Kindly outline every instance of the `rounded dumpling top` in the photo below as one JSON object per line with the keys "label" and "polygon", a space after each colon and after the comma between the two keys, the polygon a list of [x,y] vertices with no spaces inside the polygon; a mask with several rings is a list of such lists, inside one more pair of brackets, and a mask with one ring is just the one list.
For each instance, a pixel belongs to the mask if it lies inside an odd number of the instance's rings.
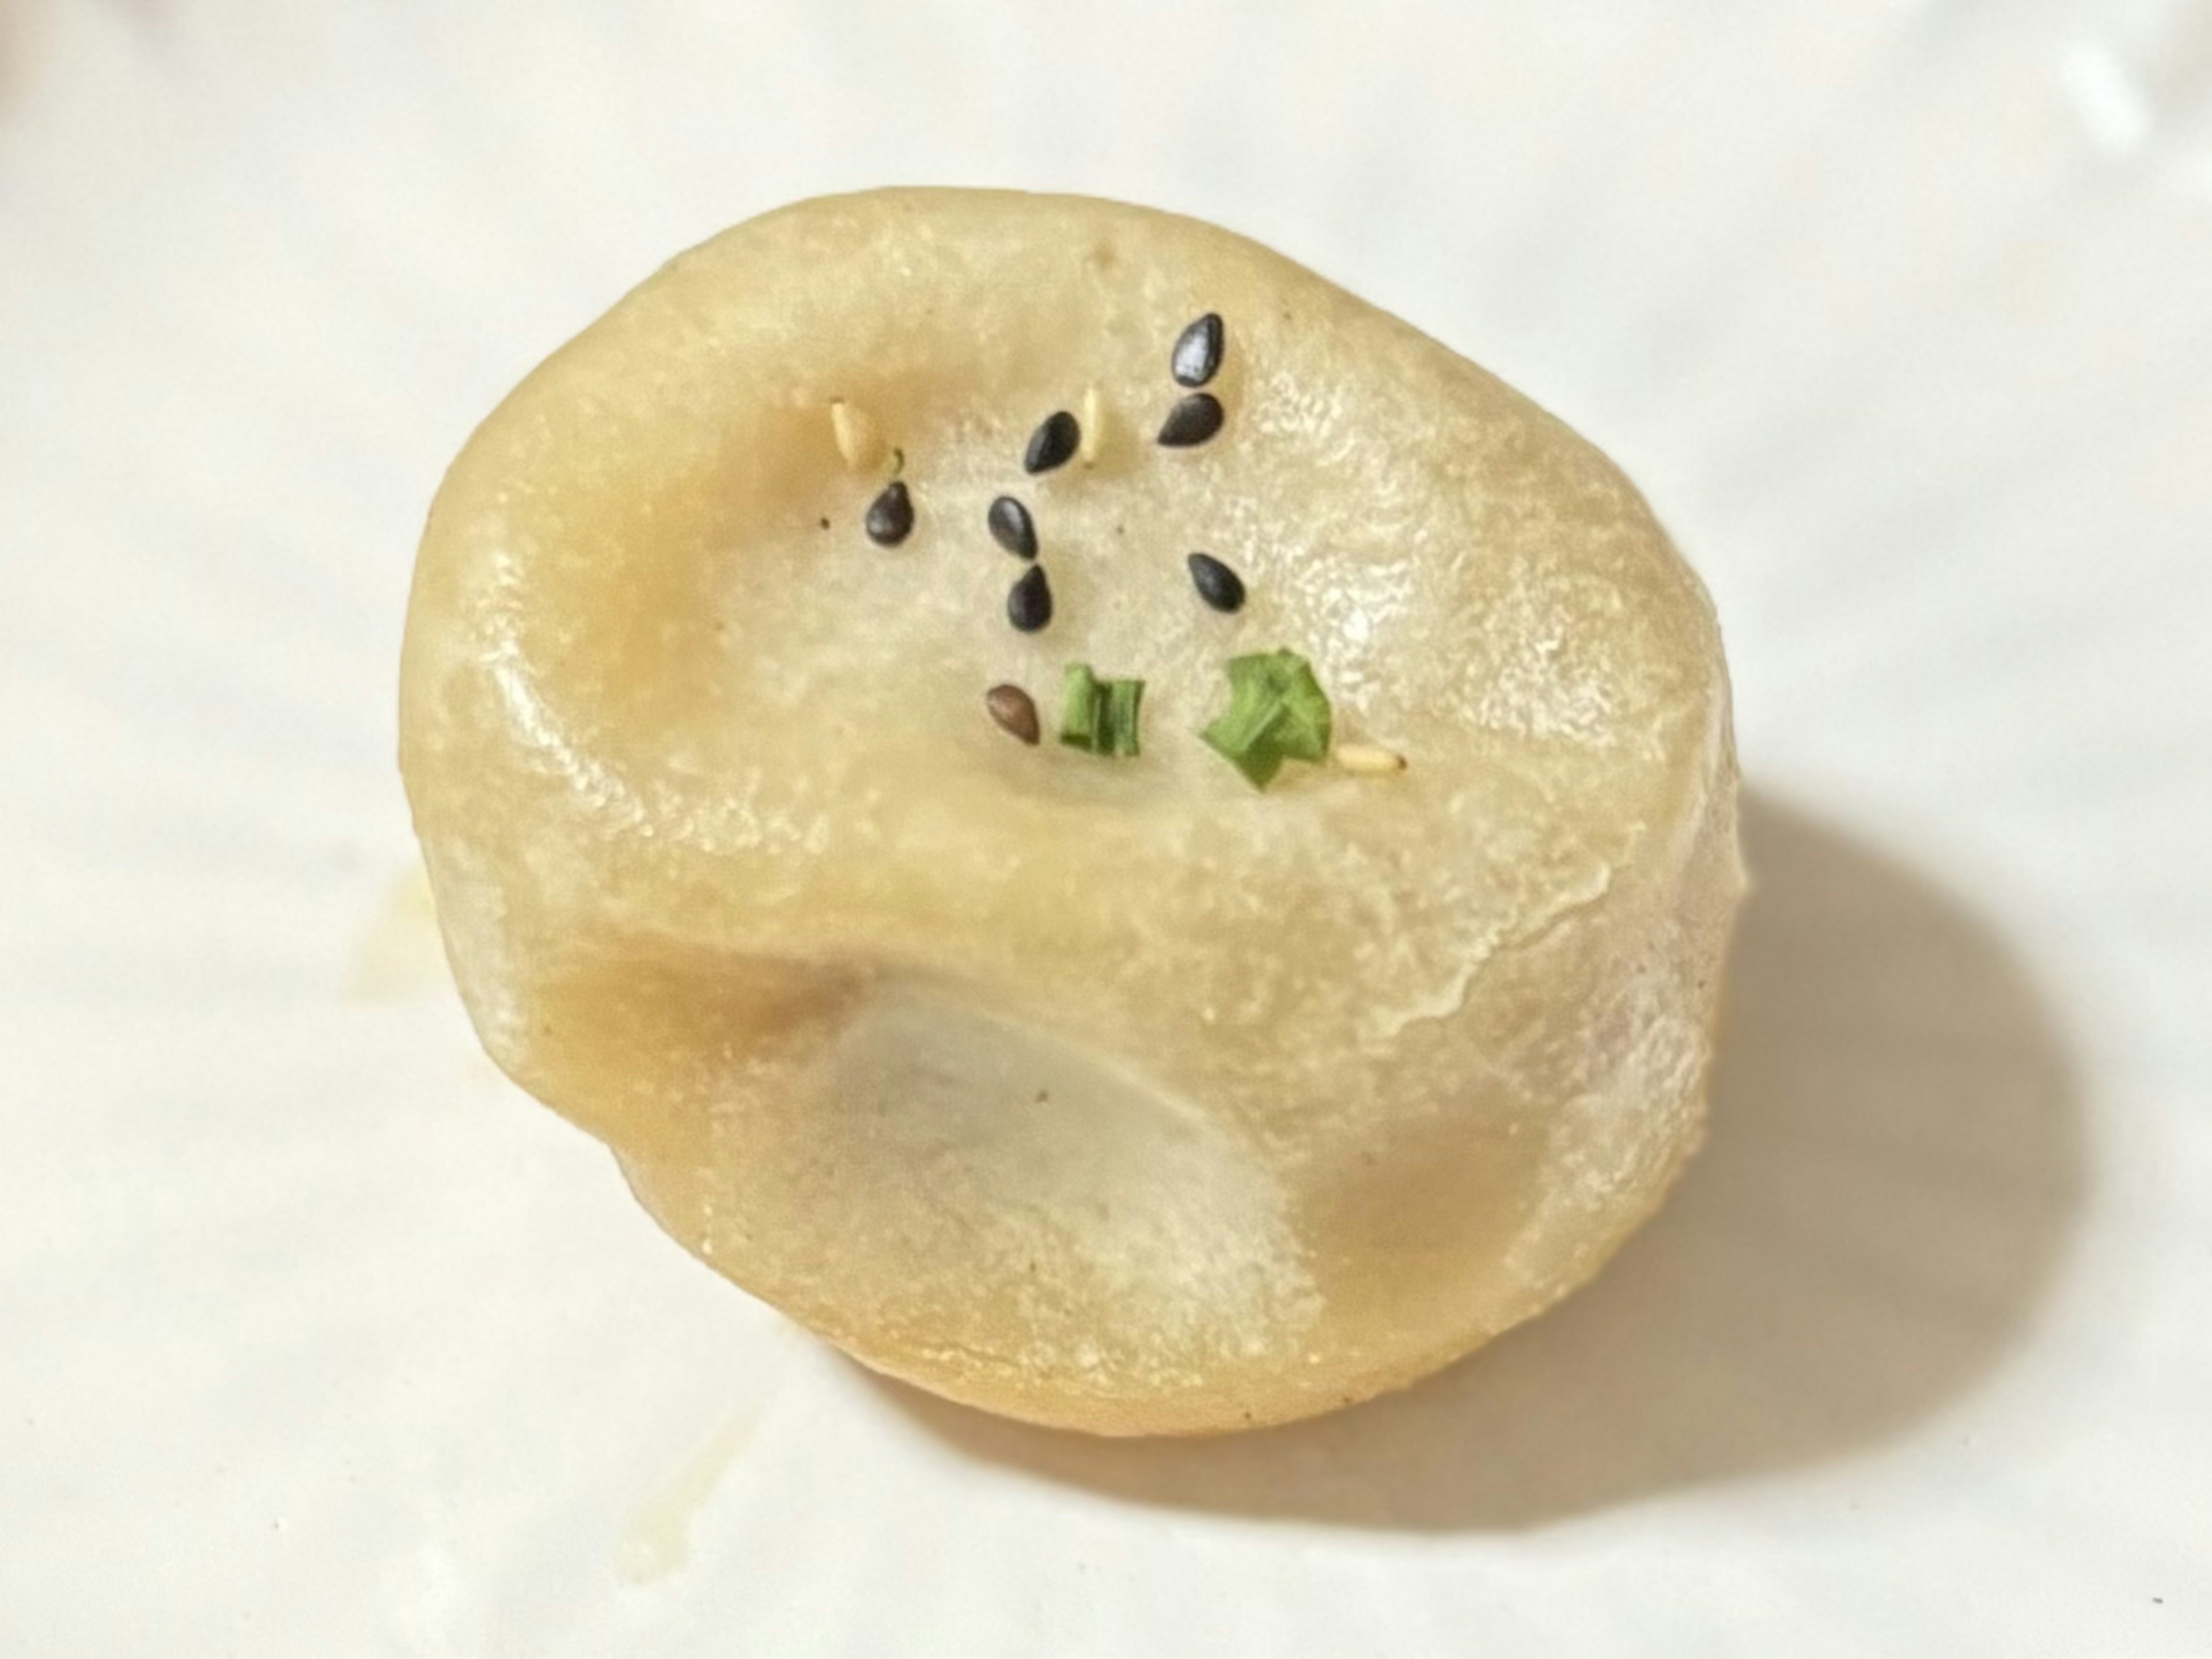
{"label": "rounded dumpling top", "polygon": [[[1585,1276],[1656,1202],[1695,1136],[1719,961],[1737,888],[1726,679],[1710,604],[1634,490],[1595,449],[1492,377],[1281,257],[1199,222],[1114,203],[997,192],[891,190],[802,204],[743,225],[671,263],[534,373],[470,440],[434,505],[417,569],[403,668],[403,764],[459,982],[489,1050],[526,1088],[611,1144],[655,1218],[703,1259],[877,1366],[994,1410],[1108,1431],[1206,1430],[1298,1415],[1413,1377],[1542,1306]],[[1250,731],[1302,715],[1239,702],[1232,662],[1293,662],[1327,699],[1326,734],[1255,787]],[[1081,707],[1128,740],[1056,742]],[[1402,771],[1322,759],[1328,741],[1404,759]],[[1042,742],[1014,734],[1008,693],[1030,702]]]}

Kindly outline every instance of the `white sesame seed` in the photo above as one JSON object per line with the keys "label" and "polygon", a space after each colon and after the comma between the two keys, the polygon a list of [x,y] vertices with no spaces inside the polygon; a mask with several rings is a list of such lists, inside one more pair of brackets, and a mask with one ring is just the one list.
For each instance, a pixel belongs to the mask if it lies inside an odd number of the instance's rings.
{"label": "white sesame seed", "polygon": [[1398,773],[1407,769],[1407,762],[1403,755],[1378,745],[1354,744],[1336,746],[1333,752],[1336,764],[1348,772],[1362,775],[1381,775]]}
{"label": "white sesame seed", "polygon": [[842,399],[834,399],[829,406],[836,445],[848,470],[859,472],[872,472],[881,464],[885,451],[882,431],[870,414]]}
{"label": "white sesame seed", "polygon": [[1078,453],[1079,462],[1086,468],[1095,465],[1104,446],[1107,434],[1107,418],[1102,392],[1095,382],[1085,390],[1080,404],[1081,437]]}

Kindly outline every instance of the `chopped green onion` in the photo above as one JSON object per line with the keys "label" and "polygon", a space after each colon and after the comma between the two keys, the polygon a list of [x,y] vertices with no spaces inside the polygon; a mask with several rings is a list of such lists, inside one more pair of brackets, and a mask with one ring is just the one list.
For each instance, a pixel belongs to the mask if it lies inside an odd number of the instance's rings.
{"label": "chopped green onion", "polygon": [[1087,664],[1071,664],[1064,671],[1060,743],[1102,757],[1133,757],[1140,754],[1139,721],[1145,682],[1138,679],[1100,680]]}
{"label": "chopped green onion", "polygon": [[1139,753],[1139,717],[1145,682],[1136,679],[1118,679],[1108,683],[1105,716],[1105,725],[1112,737],[1114,755],[1134,757]]}
{"label": "chopped green onion", "polygon": [[1285,649],[1232,659],[1226,666],[1231,685],[1231,708],[1202,731],[1202,739],[1232,764],[1257,788],[1267,789],[1288,758],[1318,763],[1328,757],[1331,739],[1332,708],[1308,661],[1297,653]]}
{"label": "chopped green onion", "polygon": [[1095,752],[1098,722],[1103,703],[1099,684],[1088,664],[1070,664],[1064,672],[1060,740],[1064,744]]}

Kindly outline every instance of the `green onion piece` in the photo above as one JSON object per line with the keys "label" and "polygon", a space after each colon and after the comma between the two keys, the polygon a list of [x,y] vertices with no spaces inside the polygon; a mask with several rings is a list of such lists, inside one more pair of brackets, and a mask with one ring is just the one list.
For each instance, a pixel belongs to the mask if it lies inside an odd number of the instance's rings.
{"label": "green onion piece", "polygon": [[1279,770],[1285,755],[1275,733],[1286,712],[1283,701],[1271,690],[1262,667],[1267,659],[1248,657],[1232,660],[1229,667],[1231,692],[1231,708],[1201,732],[1202,739],[1241,771],[1255,787],[1264,790]]}
{"label": "green onion piece", "polygon": [[1145,682],[1135,679],[1118,679],[1107,683],[1104,724],[1113,756],[1133,758],[1139,755],[1139,718]]}
{"label": "green onion piece", "polygon": [[1070,664],[1064,672],[1060,741],[1065,745],[1097,755],[1131,758],[1140,754],[1139,720],[1145,682],[1135,679],[1100,680],[1087,663]]}
{"label": "green onion piece", "polygon": [[1328,757],[1332,734],[1332,710],[1309,662],[1298,653],[1286,649],[1232,659],[1226,666],[1231,685],[1231,708],[1202,731],[1201,738],[1231,763],[1257,788],[1267,789],[1287,758],[1318,763]]}
{"label": "green onion piece", "polygon": [[1097,733],[1103,704],[1103,688],[1088,664],[1069,664],[1064,671],[1060,740],[1064,745],[1097,753]]}

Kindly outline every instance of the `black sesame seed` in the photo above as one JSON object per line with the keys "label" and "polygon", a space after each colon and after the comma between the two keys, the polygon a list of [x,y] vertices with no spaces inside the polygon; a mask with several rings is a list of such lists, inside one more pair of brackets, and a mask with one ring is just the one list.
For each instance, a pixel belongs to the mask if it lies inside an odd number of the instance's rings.
{"label": "black sesame seed", "polygon": [[1065,410],[1054,412],[1034,431],[1028,443],[1024,459],[1024,470],[1034,476],[1062,466],[1078,453],[1081,439],[1080,426],[1075,416]]}
{"label": "black sesame seed", "polygon": [[870,539],[882,546],[896,546],[905,540],[914,527],[914,509],[906,484],[896,480],[885,486],[866,511],[864,528]]}
{"label": "black sesame seed", "polygon": [[1019,631],[1033,633],[1046,628],[1053,616],[1053,601],[1049,586],[1043,567],[1033,564],[1008,590],[1006,611],[1012,625]]}
{"label": "black sesame seed", "polygon": [[1181,332],[1171,352],[1170,367],[1173,378],[1179,384],[1190,387],[1203,386],[1212,380],[1218,371],[1224,353],[1224,322],[1218,313],[1208,313],[1189,324]]}
{"label": "black sesame seed", "polygon": [[1202,444],[1218,432],[1225,419],[1222,404],[1212,394],[1201,392],[1189,394],[1175,404],[1159,430],[1157,441],[1163,447],[1187,447]]}
{"label": "black sesame seed", "polygon": [[986,694],[985,705],[989,716],[999,727],[1024,744],[1033,746],[1039,742],[1041,732],[1039,716],[1034,701],[1024,689],[1008,683],[992,687]]}
{"label": "black sesame seed", "polygon": [[1001,495],[992,502],[987,513],[987,524],[993,538],[1006,550],[1024,559],[1035,559],[1038,551],[1038,543],[1032,517],[1024,504],[1013,496]]}
{"label": "black sesame seed", "polygon": [[1187,565],[1198,593],[1206,605],[1221,612],[1234,613],[1243,606],[1246,597],[1245,585],[1237,573],[1224,562],[1204,552],[1194,552],[1188,556]]}

